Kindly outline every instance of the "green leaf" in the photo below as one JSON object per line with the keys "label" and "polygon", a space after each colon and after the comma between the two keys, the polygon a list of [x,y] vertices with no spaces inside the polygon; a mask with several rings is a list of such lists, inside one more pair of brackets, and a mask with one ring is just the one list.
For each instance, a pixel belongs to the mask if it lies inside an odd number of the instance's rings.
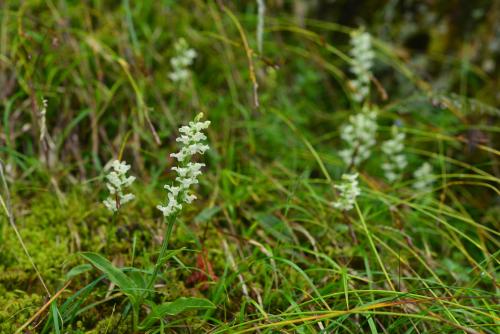
{"label": "green leaf", "polygon": [[60,334],[60,320],[56,303],[55,299],[51,304],[50,306],[53,323],[54,332],[57,334]]}
{"label": "green leaf", "polygon": [[77,314],[81,310],[81,306],[85,300],[90,294],[98,283],[105,277],[103,275],[75,293],[71,296],[61,305],[60,310],[63,316],[63,322],[69,322],[73,321]]}
{"label": "green leaf", "polygon": [[82,264],[72,268],[66,275],[66,280],[68,280],[93,268],[92,267],[90,264]]}
{"label": "green leaf", "polygon": [[144,277],[143,273],[137,270],[133,270],[129,272],[128,271],[128,276],[133,280],[136,286],[137,287],[142,291],[144,291],[145,290],[147,286],[147,282],[145,278]]}
{"label": "green leaf", "polygon": [[158,320],[168,315],[176,315],[182,312],[190,310],[203,309],[210,309],[215,308],[215,305],[208,300],[207,299],[191,297],[182,297],[172,302],[168,302],[160,305],[153,306],[151,313],[146,317],[141,325],[141,329],[145,329],[153,324]]}
{"label": "green leaf", "polygon": [[[81,306],[87,297],[93,290],[96,285],[106,276],[102,274],[102,276],[92,282],[72,295],[60,306],[58,308],[62,323],[71,323],[82,309]],[[54,332],[53,328],[55,323],[52,319],[52,312],[47,315],[49,316],[41,333],[43,334],[48,333],[52,333]]]}
{"label": "green leaf", "polygon": [[182,248],[175,250],[173,250],[167,251],[167,253],[162,259],[161,258],[159,263],[162,265],[163,264],[171,258],[176,256],[178,254],[182,252],[187,248],[183,247]]}
{"label": "green leaf", "polygon": [[139,292],[136,285],[134,281],[124,274],[120,269],[116,267],[110,262],[99,254],[90,252],[85,252],[80,254],[83,257],[101,271],[106,274],[107,278],[122,290],[126,294],[130,297],[133,297],[132,302],[136,301],[135,297],[137,297]]}

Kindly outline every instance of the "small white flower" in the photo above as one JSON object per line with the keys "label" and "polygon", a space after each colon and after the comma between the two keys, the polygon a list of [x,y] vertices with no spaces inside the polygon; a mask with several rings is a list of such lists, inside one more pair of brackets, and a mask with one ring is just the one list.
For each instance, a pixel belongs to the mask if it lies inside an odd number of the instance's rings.
{"label": "small white flower", "polygon": [[382,168],[384,171],[385,176],[389,182],[395,181],[400,178],[403,171],[407,164],[406,156],[403,152],[404,148],[405,133],[399,132],[399,129],[396,125],[391,128],[392,135],[392,139],[385,141],[382,145],[382,150],[386,156],[386,162],[382,164]]}
{"label": "small white flower", "polygon": [[125,174],[131,168],[129,164],[128,166],[125,161],[114,160],[111,165],[111,166],[117,173],[121,174]]}
{"label": "small white flower", "polygon": [[116,201],[110,198],[109,198],[105,200],[104,199],[103,203],[109,211],[116,212],[118,209],[116,203]]}
{"label": "small white flower", "polygon": [[415,181],[413,185],[413,189],[414,188],[417,190],[425,192],[429,192],[432,191],[433,177],[432,172],[433,174],[432,166],[427,162],[425,162],[415,171],[413,175],[414,175]]}
{"label": "small white flower", "polygon": [[106,176],[106,177],[108,181],[108,188],[111,187],[115,188],[115,190],[121,188],[122,182],[119,177],[117,172],[113,171]]}
{"label": "small white flower", "polygon": [[333,207],[342,210],[351,210],[354,206],[356,199],[361,193],[358,183],[358,173],[351,174],[343,174],[341,178],[342,182],[338,185],[333,186],[340,191],[339,197],[336,202],[332,203]]}
{"label": "small white flower", "polygon": [[190,194],[186,194],[184,198],[184,201],[189,204],[198,197],[194,196],[196,195]]}
{"label": "small white flower", "polygon": [[103,203],[110,211],[115,212],[124,204],[134,199],[135,197],[132,193],[124,194],[123,189],[128,187],[135,181],[135,177],[131,176],[127,177],[126,173],[130,170],[130,165],[127,165],[126,162],[120,162],[119,160],[115,160],[105,169],[107,170],[112,169],[105,177],[107,181],[106,186],[108,188],[110,195]]}
{"label": "small white flower", "polygon": [[175,197],[172,193],[168,193],[168,201],[167,206],[163,206],[159,205],[156,207],[162,212],[164,216],[169,216],[181,210],[182,209],[182,205],[178,202],[176,196]]}
{"label": "small white flower", "polygon": [[192,139],[195,137],[191,136],[189,137],[191,141],[188,141],[192,143],[187,146],[183,146],[179,152],[170,154],[170,156],[175,158],[180,162],[184,161],[187,158],[192,156],[196,154],[203,154],[209,149],[208,145],[201,144],[197,142],[193,142]]}
{"label": "small white flower", "polygon": [[210,146],[197,143],[195,143],[188,146],[188,150],[191,155],[198,154],[196,153],[203,154],[210,148],[208,147]]}
{"label": "small white flower", "polygon": [[356,77],[350,83],[354,91],[354,99],[358,102],[363,102],[369,94],[370,90],[370,84],[371,70],[375,56],[375,54],[372,48],[371,38],[370,34],[361,30],[358,30],[351,34],[351,44],[352,48],[349,53],[352,57],[351,71]]}
{"label": "small white flower", "polygon": [[201,142],[207,139],[206,135],[200,132],[210,126],[210,121],[201,122],[198,120],[202,117],[202,113],[196,117],[195,122],[191,122],[186,126],[182,126],[178,131],[183,134],[175,140],[181,144],[181,148],[179,152],[170,154],[171,157],[176,158],[181,165],[172,168],[177,174],[175,181],[175,185],[165,185],[164,187],[168,192],[168,202],[166,206],[158,205],[157,208],[162,211],[163,215],[166,217],[173,215],[182,209],[181,202],[189,204],[197,197],[189,192],[191,186],[198,183],[197,177],[202,174],[201,168],[206,166],[202,163],[185,162],[185,160],[190,159],[197,154],[204,154],[210,147]]}
{"label": "small white flower", "polygon": [[130,193],[126,194],[121,197],[120,204],[122,205],[128,202],[129,202],[135,198],[135,195]]}
{"label": "small white flower", "polygon": [[202,163],[195,163],[189,162],[187,165],[188,171],[189,169],[189,174],[191,177],[195,177],[199,176],[202,173],[200,169],[206,165]]}
{"label": "small white flower", "polygon": [[187,65],[191,65],[193,60],[196,58],[197,54],[195,50],[193,49],[187,49],[184,55],[186,60],[190,60],[184,63]]}
{"label": "small white flower", "polygon": [[168,185],[164,185],[164,189],[165,189],[171,194],[175,197],[177,197],[179,193],[182,189],[181,187],[174,186]]}
{"label": "small white flower", "polygon": [[180,152],[170,154],[171,157],[175,158],[180,162],[184,161],[184,160],[188,155],[186,151],[184,150],[178,151]]}
{"label": "small white flower", "polygon": [[181,189],[182,189],[186,190],[190,188],[190,186],[194,184],[198,184],[198,180],[197,179],[189,178],[184,178],[178,177],[177,176],[176,181],[179,182]]}
{"label": "small white flower", "polygon": [[176,171],[179,176],[179,177],[183,178],[187,176],[189,172],[189,169],[186,167],[172,167],[172,170]]}

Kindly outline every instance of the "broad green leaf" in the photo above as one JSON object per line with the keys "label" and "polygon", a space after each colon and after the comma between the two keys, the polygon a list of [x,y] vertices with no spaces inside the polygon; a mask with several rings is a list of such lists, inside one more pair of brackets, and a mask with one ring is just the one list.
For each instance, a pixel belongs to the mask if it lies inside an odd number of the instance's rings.
{"label": "broad green leaf", "polygon": [[[101,271],[106,274],[107,278],[122,290],[126,294],[130,296],[135,298],[139,292],[136,285],[134,281],[124,274],[120,269],[116,267],[110,262],[99,254],[90,252],[85,252],[80,254],[83,257]],[[134,298],[133,302],[136,300]]]}
{"label": "broad green leaf", "polygon": [[128,276],[133,280],[137,288],[138,288],[142,291],[144,291],[145,290],[147,286],[147,282],[142,272],[133,270],[134,271],[127,272]]}
{"label": "broad green leaf", "polygon": [[170,315],[170,316],[179,314],[179,313],[190,310],[203,309],[210,309],[215,308],[215,305],[208,300],[207,299],[191,297],[182,297],[172,302],[169,302],[159,305],[153,307],[151,312],[146,318],[141,325],[142,329],[146,329],[153,324],[158,320],[166,316]]}

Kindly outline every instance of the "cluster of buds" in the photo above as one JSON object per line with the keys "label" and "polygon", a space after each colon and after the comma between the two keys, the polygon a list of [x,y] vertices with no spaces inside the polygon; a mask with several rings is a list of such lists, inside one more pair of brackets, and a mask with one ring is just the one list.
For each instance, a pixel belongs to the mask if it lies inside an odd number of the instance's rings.
{"label": "cluster of buds", "polygon": [[358,173],[351,174],[343,174],[341,178],[342,182],[339,184],[334,186],[339,192],[339,197],[336,202],[332,203],[333,207],[342,210],[351,210],[354,206],[356,199],[361,193],[358,182]]}
{"label": "cluster of buds", "polygon": [[404,148],[405,133],[399,131],[399,129],[396,125],[391,128],[392,135],[392,139],[385,141],[382,145],[382,150],[386,156],[387,161],[382,164],[382,168],[385,176],[388,181],[391,182],[395,181],[400,178],[402,173],[404,169],[407,165],[407,161],[406,156],[403,152]]}
{"label": "cluster of buds", "polygon": [[189,122],[189,125],[183,126],[178,130],[182,135],[175,140],[181,144],[181,148],[179,152],[169,155],[174,158],[179,162],[179,166],[171,168],[178,174],[173,185],[165,185],[164,187],[168,192],[166,205],[158,205],[157,207],[163,214],[166,217],[173,215],[182,209],[182,203],[190,203],[197,197],[189,192],[191,186],[198,183],[198,176],[202,173],[200,169],[206,165],[189,161],[195,154],[204,154],[210,147],[202,142],[208,138],[202,131],[208,128],[210,121],[201,122],[202,114],[199,114],[193,122]]}
{"label": "cluster of buds", "polygon": [[114,160],[108,168],[112,169],[106,176],[106,185],[109,191],[109,197],[103,201],[104,205],[112,212],[117,212],[120,207],[136,197],[131,193],[124,194],[124,189],[130,186],[135,180],[135,176],[128,176],[127,178],[127,173],[130,168],[130,165],[127,165],[125,161]]}
{"label": "cluster of buds", "polygon": [[168,75],[170,79],[174,82],[182,82],[186,81],[190,74],[189,68],[192,64],[197,55],[196,51],[188,46],[187,41],[183,38],[179,38],[174,45],[176,56],[170,59],[172,70]]}

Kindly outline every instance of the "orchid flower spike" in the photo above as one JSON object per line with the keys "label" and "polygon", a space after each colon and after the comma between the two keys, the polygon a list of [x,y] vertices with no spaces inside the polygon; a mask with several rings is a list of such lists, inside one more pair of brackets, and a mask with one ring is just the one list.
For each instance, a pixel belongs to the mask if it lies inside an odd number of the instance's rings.
{"label": "orchid flower spike", "polygon": [[127,165],[125,161],[114,160],[106,170],[112,169],[106,174],[106,185],[109,191],[109,197],[102,202],[108,209],[114,213],[118,211],[121,206],[134,199],[136,197],[131,193],[124,193],[124,189],[130,187],[136,178],[133,176],[126,176],[131,166]]}
{"label": "orchid flower spike", "polygon": [[354,173],[352,174],[343,174],[341,178],[342,182],[339,184],[333,186],[340,192],[338,200],[332,204],[334,208],[347,211],[353,209],[356,199],[361,193],[358,182],[358,173]]}
{"label": "orchid flower spike", "polygon": [[177,175],[173,184],[163,186],[167,191],[167,201],[165,205],[158,205],[157,207],[163,214],[166,218],[180,211],[183,203],[190,204],[197,197],[189,191],[192,185],[198,184],[198,178],[202,173],[201,168],[205,166],[203,163],[192,162],[191,160],[196,154],[203,155],[210,147],[203,143],[207,138],[203,131],[210,125],[210,121],[201,121],[203,114],[200,113],[195,119],[186,126],[182,126],[178,131],[182,134],[175,140],[181,144],[181,148],[179,152],[169,155],[178,161],[179,165],[172,168]]}

